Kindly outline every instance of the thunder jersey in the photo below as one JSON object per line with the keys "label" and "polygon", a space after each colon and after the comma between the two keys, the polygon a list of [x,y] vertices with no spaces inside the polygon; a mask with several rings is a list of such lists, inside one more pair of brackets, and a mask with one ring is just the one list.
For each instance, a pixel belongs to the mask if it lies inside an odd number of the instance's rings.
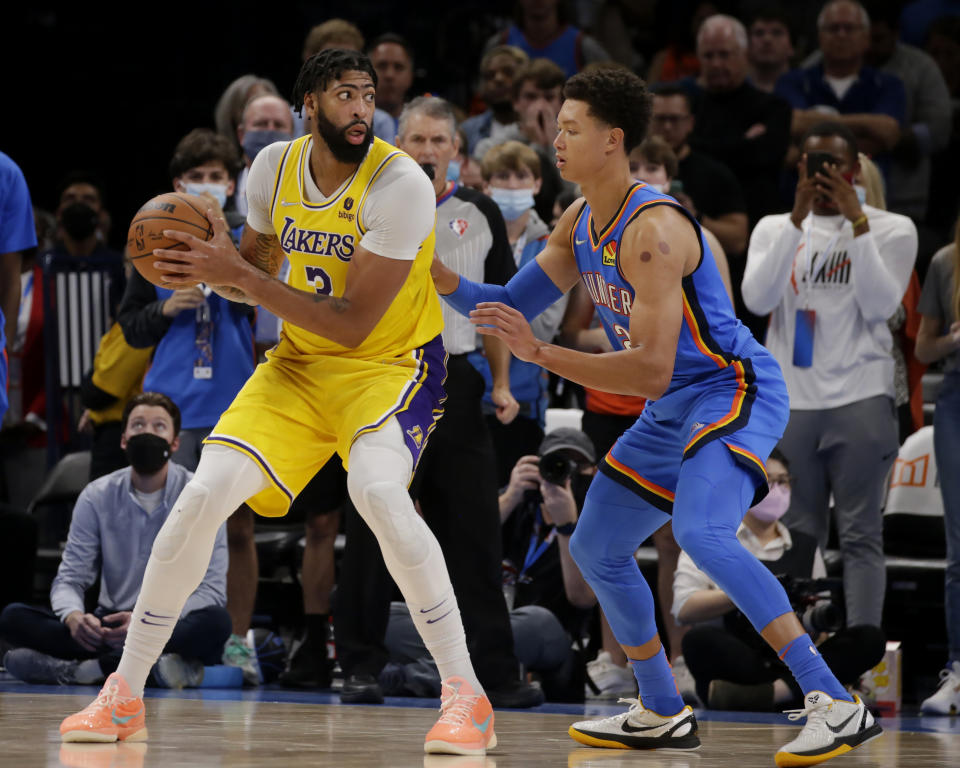
{"label": "thunder jersey", "polygon": [[627,225],[642,226],[641,213],[659,204],[672,206],[688,217],[696,229],[701,245],[701,261],[694,272],[682,279],[683,320],[671,382],[661,399],[678,390],[716,376],[729,377],[744,394],[755,389],[753,370],[748,356],[761,348],[748,330],[736,318],[709,246],[703,239],[698,224],[675,199],[638,182],[629,189],[616,215],[604,227],[593,220],[590,206],[584,202],[572,228],[572,246],[583,283],[595,305],[598,315],[615,350],[630,348],[629,329],[634,290],[620,272],[619,261],[621,239]]}
{"label": "thunder jersey", "polygon": [[[317,294],[343,296],[351,259],[365,231],[361,223],[368,192],[389,163],[406,154],[376,137],[352,177],[331,197],[319,204],[309,202],[304,192],[306,175],[310,173],[309,166],[311,135],[289,142],[277,168],[269,212],[277,237],[290,265],[287,283],[297,289]],[[357,358],[396,357],[425,344],[440,334],[442,327],[440,304],[430,273],[435,237],[432,229],[418,250],[410,271],[401,289],[368,337],[357,347],[352,349],[284,321],[281,333],[301,355],[321,354]],[[402,206],[406,202],[400,198],[395,204]]]}

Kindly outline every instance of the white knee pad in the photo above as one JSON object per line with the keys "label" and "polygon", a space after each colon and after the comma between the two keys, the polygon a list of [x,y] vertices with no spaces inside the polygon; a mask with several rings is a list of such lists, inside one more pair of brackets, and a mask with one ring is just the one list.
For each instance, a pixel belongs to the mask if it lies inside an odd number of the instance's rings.
{"label": "white knee pad", "polygon": [[152,552],[154,558],[161,563],[171,562],[181,553],[191,533],[207,507],[210,494],[205,486],[193,479],[183,489],[174,506],[173,510],[165,522],[155,540]]}
{"label": "white knee pad", "polygon": [[355,506],[380,542],[386,560],[394,559],[397,564],[409,568],[421,564],[429,555],[432,536],[410,500],[407,487],[412,470],[412,458],[404,443],[400,426],[396,419],[391,419],[381,430],[360,436],[354,443],[350,452],[348,479],[348,491]]}

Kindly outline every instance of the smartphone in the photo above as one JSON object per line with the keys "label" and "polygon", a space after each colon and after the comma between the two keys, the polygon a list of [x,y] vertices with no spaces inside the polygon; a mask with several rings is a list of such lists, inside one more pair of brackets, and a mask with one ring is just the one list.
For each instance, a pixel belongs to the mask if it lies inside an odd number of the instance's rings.
{"label": "smartphone", "polygon": [[836,165],[836,159],[831,153],[814,151],[807,153],[807,163],[806,168],[807,174],[807,178],[813,178],[817,171],[827,176],[825,166],[829,164]]}

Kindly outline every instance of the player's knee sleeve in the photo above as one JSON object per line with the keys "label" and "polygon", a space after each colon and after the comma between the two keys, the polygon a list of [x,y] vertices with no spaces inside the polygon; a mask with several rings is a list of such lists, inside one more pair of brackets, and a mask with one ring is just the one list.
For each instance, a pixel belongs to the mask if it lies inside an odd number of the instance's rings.
{"label": "player's knee sleeve", "polygon": [[399,425],[394,418],[380,430],[360,436],[351,447],[347,483],[350,497],[359,512],[380,542],[386,559],[393,558],[398,565],[410,568],[420,564],[428,557],[433,536],[424,535],[425,524],[416,512],[407,490],[407,485],[412,469],[412,458],[404,443]]}
{"label": "player's knee sleeve", "polygon": [[160,563],[168,563],[176,559],[182,552],[193,530],[203,515],[210,497],[209,490],[196,480],[191,480],[183,489],[175,504],[173,509],[161,529],[155,540],[152,552],[154,558]]}

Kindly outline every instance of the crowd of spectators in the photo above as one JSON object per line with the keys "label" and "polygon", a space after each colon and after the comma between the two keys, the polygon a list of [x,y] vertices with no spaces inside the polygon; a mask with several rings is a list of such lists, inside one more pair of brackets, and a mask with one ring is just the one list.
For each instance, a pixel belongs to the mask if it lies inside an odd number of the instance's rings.
{"label": "crowd of spectators", "polygon": [[[922,706],[933,713],[959,707],[960,645],[960,234],[960,196],[953,178],[960,149],[960,10],[950,3],[835,0],[814,4],[521,1],[484,45],[468,82],[422,96],[413,85],[432,82],[415,47],[401,34],[386,32],[371,40],[351,21],[330,18],[305,32],[302,60],[331,47],[366,51],[378,75],[374,134],[408,153],[430,177],[436,194],[436,258],[470,279],[503,284],[542,249],[556,219],[579,195],[557,172],[553,142],[565,79],[584,68],[627,67],[646,77],[653,95],[650,135],[630,158],[636,179],[679,201],[695,218],[720,268],[738,316],[773,353],[783,370],[791,400],[790,424],[769,467],[772,494],[747,514],[738,536],[777,573],[802,579],[826,576],[822,552],[832,545],[840,551],[839,626],[820,627],[822,648],[852,687],[883,652],[885,573],[882,510],[889,472],[902,440],[923,425],[921,377],[925,365],[944,374],[932,417],[946,532],[947,681]],[[4,329],[0,397],[0,531],[13,529],[60,454],[90,450],[89,480],[60,535],[66,543],[46,606],[29,590],[0,605],[0,643],[8,672],[26,681],[95,683],[114,669],[147,555],[170,505],[198,463],[203,440],[281,330],[271,313],[225,299],[203,286],[173,291],[147,283],[110,244],[123,239],[98,174],[80,170],[63,177],[55,212],[30,206],[30,180],[0,151],[0,329]],[[581,389],[519,359],[444,305],[448,400],[410,490],[445,553],[478,676],[496,707],[629,694],[633,683],[624,657],[566,547],[595,464],[644,407],[643,399]],[[394,593],[375,539],[346,498],[345,473],[334,458],[295,501],[291,517],[305,536],[297,574],[303,589],[300,619],[277,629],[297,638],[279,681],[284,685],[327,688],[338,665],[344,701],[381,702],[385,694],[439,695],[439,679]],[[682,694],[712,707],[772,708],[796,699],[776,660],[766,657],[728,599],[680,551],[668,524],[654,536],[660,617]],[[210,106],[210,117],[169,148],[168,190],[205,196],[239,240],[246,219],[251,167],[258,155],[312,129],[281,95],[290,85],[243,73]],[[152,679],[175,688],[200,682],[204,664],[242,667],[247,685],[263,681],[250,628],[273,614],[267,597],[258,597],[258,523],[243,505],[221,532],[207,578],[192,598]],[[597,353],[610,349],[582,285],[533,322],[536,336]],[[582,430],[545,431],[547,406],[582,408]],[[643,25],[666,19],[669,32],[651,49]],[[31,147],[0,147],[15,156]],[[100,578],[100,595],[84,594]]]}

